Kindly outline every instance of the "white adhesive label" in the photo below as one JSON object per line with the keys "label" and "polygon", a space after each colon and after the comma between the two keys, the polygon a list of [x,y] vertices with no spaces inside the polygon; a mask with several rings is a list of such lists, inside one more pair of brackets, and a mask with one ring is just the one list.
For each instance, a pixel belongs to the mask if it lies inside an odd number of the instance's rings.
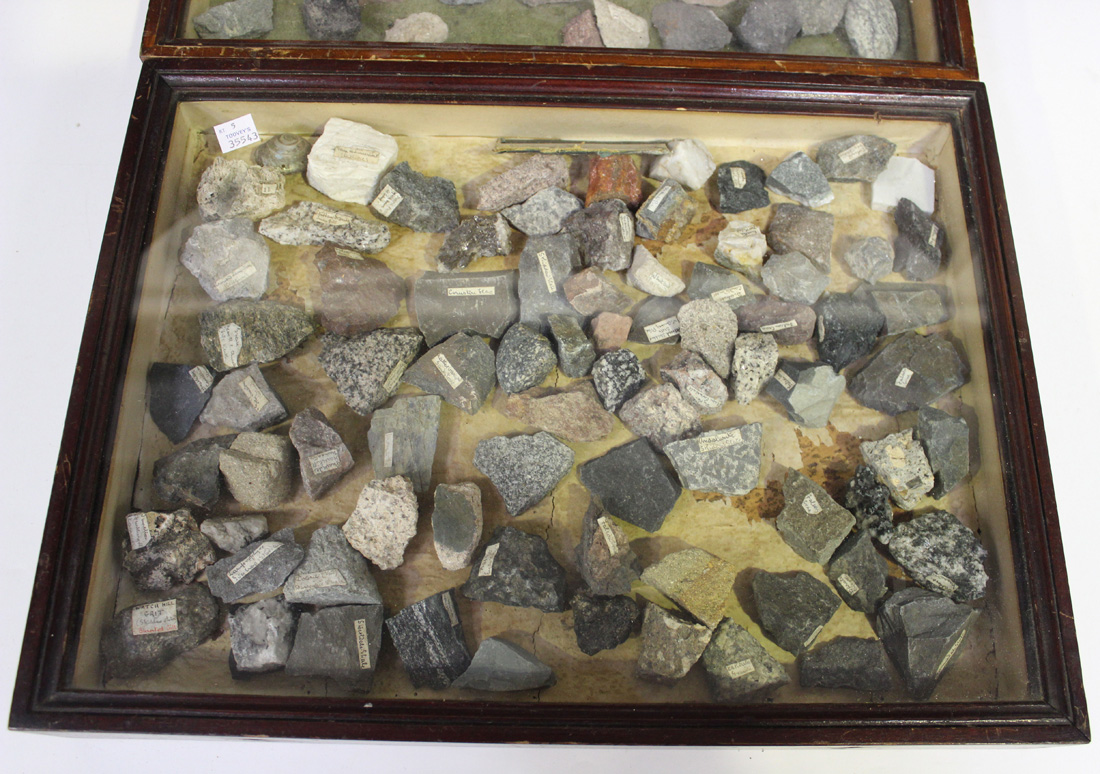
{"label": "white adhesive label", "polygon": [[344,248],[335,248],[334,252],[339,256],[350,259],[357,260],[362,260],[363,256],[359,252]]}
{"label": "white adhesive label", "polygon": [[499,544],[493,544],[487,547],[482,560],[479,566],[478,575],[480,577],[490,576],[492,574],[495,557],[499,549]]}
{"label": "white adhesive label", "polygon": [[239,386],[249,403],[255,411],[260,412],[270,401],[264,394],[255,381],[252,376],[247,376],[241,381]]}
{"label": "white adhesive label", "polygon": [[251,114],[247,114],[239,118],[215,126],[214,131],[222,152],[224,153],[259,142],[260,137]]}
{"label": "white adhesive label", "polygon": [[902,388],[906,388],[914,374],[913,370],[903,367],[896,378],[894,383],[896,387]]}
{"label": "white adhesive label", "polygon": [[262,543],[243,560],[227,573],[227,577],[232,584],[237,584],[272,554],[280,548],[283,544],[277,541],[269,541]]}
{"label": "white adhesive label", "polygon": [[273,195],[278,193],[280,186],[276,183],[261,183],[259,186],[259,191],[260,195]]}
{"label": "white adhesive label", "polygon": [[336,470],[340,467],[340,454],[338,449],[332,449],[313,455],[308,458],[309,463],[314,475],[321,475]]}
{"label": "white adhesive label", "polygon": [[444,593],[441,597],[442,603],[448,616],[451,626],[454,627],[459,625],[459,620],[454,606],[454,602],[450,593]]}
{"label": "white adhesive label", "polygon": [[847,574],[840,574],[837,579],[837,584],[847,593],[851,595],[856,595],[860,589],[857,583]]}
{"label": "white adhesive label", "polygon": [[611,524],[606,516],[597,519],[597,524],[602,534],[604,541],[608,548],[611,554],[615,554],[618,550],[618,544]]}
{"label": "white adhesive label", "polygon": [[215,282],[216,289],[220,292],[224,292],[240,284],[257,273],[257,269],[255,265],[251,263],[246,263],[222,277]]}
{"label": "white adhesive label", "polygon": [[496,286],[478,286],[474,287],[453,287],[447,289],[447,296],[452,297],[490,296],[495,295]]}
{"label": "white adhesive label", "polygon": [[647,204],[645,209],[655,212],[671,190],[671,186],[663,186],[654,193]]}
{"label": "white adhesive label", "polygon": [[812,493],[806,495],[802,502],[802,509],[809,514],[814,515],[821,513],[822,507],[814,494]]}
{"label": "white adhesive label", "polygon": [[781,385],[785,390],[790,391],[795,387],[796,383],[793,378],[788,375],[784,370],[777,370],[774,376],[775,381]]}
{"label": "white adhesive label", "polygon": [[937,240],[939,233],[939,229],[937,225],[933,223],[931,226],[930,235],[929,233],[928,242],[929,246],[935,248]]}
{"label": "white adhesive label", "polygon": [[722,302],[732,300],[746,296],[746,288],[742,285],[736,285],[716,291],[711,294],[711,298],[716,301]]}
{"label": "white adhesive label", "polygon": [[384,435],[383,454],[383,466],[390,469],[393,465],[394,449],[394,432],[388,432]]}
{"label": "white adhesive label", "polygon": [[557,290],[557,285],[550,266],[548,256],[544,250],[537,253],[537,258],[544,281],[548,292],[554,294]]}
{"label": "white adhesive label", "polygon": [[377,162],[382,155],[378,149],[366,147],[342,146],[336,146],[333,151],[333,157],[340,159],[372,164]]}
{"label": "white adhesive label", "polygon": [[440,373],[445,379],[452,389],[457,389],[464,381],[461,375],[457,372],[444,354],[441,353],[432,358],[432,362]]}
{"label": "white adhesive label", "polygon": [[739,167],[729,167],[729,174],[730,180],[734,187],[738,189],[743,189],[747,183],[747,178],[746,169]]}
{"label": "white adhesive label", "polygon": [[948,595],[954,593],[958,588],[957,584],[942,574],[935,573],[928,576],[926,580],[926,584],[933,586],[937,589]]}
{"label": "white adhesive label", "polygon": [[383,390],[388,393],[392,393],[397,389],[406,367],[405,363],[398,363],[387,376],[383,383]]}
{"label": "white adhesive label", "polygon": [[237,323],[230,323],[220,327],[218,331],[218,338],[223,360],[228,367],[237,367],[239,363],[239,358],[243,345],[243,329]]}
{"label": "white adhesive label", "polygon": [[323,588],[344,587],[348,584],[340,571],[335,569],[329,570],[299,574],[294,577],[294,591],[301,592]]}
{"label": "white adhesive label", "polygon": [[760,326],[759,331],[763,333],[772,333],[797,327],[797,321],[792,319],[787,321]]}
{"label": "white adhesive label", "polygon": [[131,631],[134,636],[174,632],[178,630],[177,608],[176,599],[172,599],[138,606],[132,609]]}
{"label": "white adhesive label", "polygon": [[391,215],[395,208],[403,201],[404,197],[398,192],[390,186],[386,185],[370,205],[384,217]]}
{"label": "white adhesive label", "polygon": [[702,437],[698,439],[698,448],[699,452],[703,453],[729,447],[740,443],[744,440],[740,429],[736,428],[717,435],[706,437]]}
{"label": "white adhesive label", "polygon": [[654,343],[671,337],[679,333],[680,325],[678,318],[671,317],[644,327],[644,331],[649,342]]}
{"label": "white adhesive label", "polygon": [[961,646],[963,641],[965,638],[965,632],[963,632],[952,645],[939,664],[936,670],[936,676],[938,677],[943,671]]}
{"label": "white adhesive label", "polygon": [[731,678],[738,678],[751,673],[755,671],[755,667],[751,659],[746,659],[730,665],[726,668],[727,675]]}
{"label": "white adhesive label", "polygon": [[814,641],[824,628],[824,625],[818,625],[810,635],[804,642],[803,645],[805,647],[809,647],[813,641]]}
{"label": "white adhesive label", "polygon": [[619,224],[622,242],[633,242],[634,228],[630,215],[626,213],[620,213],[619,218]]}
{"label": "white adhesive label", "polygon": [[869,151],[862,141],[858,141],[853,145],[838,154],[838,157],[842,163],[847,164],[865,156]]}
{"label": "white adhesive label", "polygon": [[704,407],[716,407],[721,404],[721,400],[708,395],[694,385],[687,385],[686,391],[698,404]]}
{"label": "white adhesive label", "polygon": [[662,266],[650,266],[641,273],[641,279],[652,283],[662,290],[667,291],[673,287],[673,280]]}
{"label": "white adhesive label", "polygon": [[354,621],[354,627],[359,664],[361,670],[371,669],[370,646],[366,619],[358,619]]}
{"label": "white adhesive label", "polygon": [[763,236],[756,226],[750,223],[744,223],[733,228],[730,234],[743,239],[756,236]]}
{"label": "white adhesive label", "polygon": [[199,365],[189,370],[189,376],[201,392],[205,392],[213,385],[213,376],[209,370],[205,366]]}
{"label": "white adhesive label", "polygon": [[335,210],[327,209],[317,209],[312,214],[313,221],[323,225],[336,226],[345,226],[351,223],[354,217],[351,213]]}
{"label": "white adhesive label", "polygon": [[149,527],[148,516],[143,512],[138,513],[131,513],[126,518],[126,524],[132,550],[133,549],[139,549],[148,545],[152,539],[152,533]]}

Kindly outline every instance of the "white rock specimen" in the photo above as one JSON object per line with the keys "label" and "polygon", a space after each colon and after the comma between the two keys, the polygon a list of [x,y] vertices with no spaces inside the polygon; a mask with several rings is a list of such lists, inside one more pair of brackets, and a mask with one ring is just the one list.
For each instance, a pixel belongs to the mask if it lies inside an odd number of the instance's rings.
{"label": "white rock specimen", "polygon": [[672,179],[691,190],[696,190],[704,186],[716,169],[716,165],[708,149],[699,140],[689,139],[682,139],[669,142],[670,152],[657,158],[650,167],[649,176],[658,180]]}
{"label": "white rock specimen", "polygon": [[622,7],[606,0],[593,0],[598,30],[605,46],[613,48],[647,48],[649,44],[649,24],[646,19],[633,13]]}
{"label": "white rock specimen", "polygon": [[328,120],[321,135],[315,143],[309,155],[306,173],[307,182],[317,190],[335,200],[368,205],[374,198],[379,179],[395,161],[398,150],[396,139],[377,131],[368,125],[334,117]]}
{"label": "white rock specimen", "polygon": [[343,527],[344,534],[352,546],[382,570],[394,569],[403,563],[405,548],[416,532],[418,513],[417,502],[410,479],[401,475],[389,478],[372,480],[362,490],[355,509]]}
{"label": "white rock specimen", "polygon": [[266,517],[262,514],[250,514],[237,517],[208,518],[201,523],[200,531],[220,549],[230,554],[236,553],[249,544],[269,534],[269,527]]}
{"label": "white rock specimen", "polygon": [[909,199],[927,214],[931,214],[935,206],[935,171],[916,159],[902,156],[892,156],[885,169],[872,184],[871,201],[872,209],[885,212],[892,211],[903,197]]}
{"label": "white rock specimen", "polygon": [[731,220],[719,234],[714,256],[717,263],[736,271],[742,271],[754,276],[759,276],[764,257],[767,251],[767,240],[758,227],[751,223],[739,220]]}
{"label": "white rock specimen", "polygon": [[925,495],[931,491],[934,485],[934,477],[925,452],[919,441],[914,438],[913,429],[889,435],[879,441],[869,441],[859,444],[865,463],[874,470],[879,480],[890,490],[891,496],[900,507],[911,510],[918,506]]}
{"label": "white rock specimen", "polygon": [[446,41],[449,33],[449,28],[443,19],[434,13],[426,12],[418,12],[396,20],[385,32],[385,41],[401,43],[441,43]]}
{"label": "white rock specimen", "polygon": [[210,297],[219,302],[235,298],[259,298],[267,291],[270,254],[266,241],[254,230],[252,222],[244,217],[197,225],[180,251],[180,262],[193,274]]}
{"label": "white rock specimen", "polygon": [[657,260],[644,245],[637,245],[634,250],[632,264],[627,273],[627,281],[629,285],[653,296],[669,297],[677,295],[685,290],[685,283]]}
{"label": "white rock specimen", "polygon": [[274,169],[249,164],[242,160],[228,160],[222,157],[216,157],[211,165],[203,172],[197,187],[197,200],[200,212],[204,220],[211,220],[243,217],[255,220],[265,217],[285,206],[285,181],[283,175]]}

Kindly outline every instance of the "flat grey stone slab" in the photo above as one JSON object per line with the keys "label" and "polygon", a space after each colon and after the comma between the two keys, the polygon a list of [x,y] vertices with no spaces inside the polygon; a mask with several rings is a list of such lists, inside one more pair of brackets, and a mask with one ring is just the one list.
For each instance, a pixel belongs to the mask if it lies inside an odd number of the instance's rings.
{"label": "flat grey stone slab", "polygon": [[194,18],[192,23],[199,37],[217,39],[260,38],[273,30],[273,0],[234,0],[217,6]]}
{"label": "flat grey stone slab", "polygon": [[823,583],[804,571],[779,574],[759,570],[753,577],[752,586],[754,601],[764,632],[783,649],[795,654],[801,654],[810,647],[841,604],[841,600]]}
{"label": "flat grey stone slab", "polygon": [[461,331],[473,332],[492,338],[499,338],[520,316],[518,289],[518,272],[513,270],[486,272],[464,272],[453,274],[426,272],[415,281],[412,295],[416,322],[428,345],[433,346],[441,340]]}
{"label": "flat grey stone slab", "polygon": [[434,395],[397,398],[390,407],[378,409],[373,413],[367,435],[375,477],[381,479],[401,475],[410,479],[416,492],[426,492],[430,487],[440,421],[441,397]]}
{"label": "flat grey stone slab", "polygon": [[875,548],[869,532],[862,530],[848,537],[831,558],[828,568],[828,576],[837,592],[851,609],[870,614],[874,614],[880,601],[887,595],[887,564]]}
{"label": "flat grey stone slab", "polygon": [[710,9],[674,0],[660,4],[653,9],[652,21],[661,38],[663,48],[670,49],[700,51],[715,51],[724,49],[731,42],[733,35],[729,27]]}
{"label": "flat grey stone slab", "polygon": [[468,566],[481,539],[483,526],[483,517],[481,492],[477,485],[471,482],[463,482],[455,484],[440,483],[435,489],[432,517],[433,540],[436,554],[445,570],[459,570]]}
{"label": "flat grey stone slab", "polygon": [[323,414],[315,408],[309,407],[298,413],[290,424],[289,439],[297,451],[299,462],[299,470],[307,495],[312,499],[318,499],[326,494],[352,467],[354,462],[350,452],[340,435]]}
{"label": "flat grey stone slab", "polygon": [[532,607],[547,612],[563,612],[566,607],[566,576],[564,568],[554,559],[544,538],[508,526],[498,528],[484,546],[477,551],[471,564],[472,570],[461,591],[468,599],[484,602],[490,601],[516,607]]}
{"label": "flat grey stone slab", "polygon": [[315,612],[305,612],[300,616],[295,642],[286,666],[287,673],[294,676],[324,677],[340,681],[344,685],[359,691],[368,691],[372,688],[382,641],[383,610],[381,605],[345,605],[320,609]]}
{"label": "flat grey stone slab", "polygon": [[889,662],[884,645],[880,640],[841,636],[828,641],[803,654],[799,664],[799,681],[801,686],[834,689],[850,689],[868,693],[881,693],[891,689],[893,682]]}
{"label": "flat grey stone slab", "polygon": [[637,393],[647,381],[647,376],[636,355],[628,349],[617,349],[598,358],[592,368],[593,383],[606,409],[611,412],[617,412],[623,404]]}
{"label": "flat grey stone slab", "polygon": [[293,350],[314,331],[313,319],[306,311],[290,305],[264,300],[235,299],[205,310],[199,314],[200,340],[209,364],[217,371],[224,371],[254,363],[264,363],[279,359]]}
{"label": "flat grey stone slab", "polygon": [[721,622],[703,653],[702,661],[712,695],[718,702],[729,703],[747,702],[763,696],[787,684],[790,680],[783,665],[770,655],[750,633],[731,619],[727,618]]}
{"label": "flat grey stone slab", "polygon": [[795,0],[801,21],[801,35],[806,36],[824,35],[833,32],[842,21],[847,4],[847,0]]}
{"label": "flat grey stone slab", "polygon": [[207,537],[202,533],[188,509],[181,509],[170,513],[156,512],[133,512],[126,516],[126,534],[123,539],[122,567],[130,576],[138,589],[146,591],[164,591],[176,586],[189,583],[205,568],[215,561],[214,549]]}
{"label": "flat grey stone slab", "polygon": [[230,671],[235,677],[239,673],[261,673],[274,671],[284,668],[292,648],[298,621],[298,612],[281,597],[274,597],[251,604],[238,606],[229,613],[228,620],[231,647],[230,660]]}
{"label": "flat grey stone slab", "polygon": [[633,321],[629,334],[630,341],[646,344],[677,344],[680,340],[680,323],[677,315],[684,302],[677,298],[652,297],[643,301],[633,312]]}
{"label": "flat grey stone slab", "polygon": [[475,467],[489,478],[501,496],[510,515],[514,517],[520,515],[550,495],[556,485],[573,468],[574,452],[547,432],[512,437],[498,436],[482,440],[477,444],[473,460]]}
{"label": "flat grey stone slab", "polygon": [[601,456],[589,460],[578,467],[578,477],[606,511],[649,532],[657,532],[680,496],[682,490],[678,480],[644,438],[611,449]]}
{"label": "flat grey stone slab", "polygon": [[894,56],[898,43],[898,22],[896,10],[891,0],[850,0],[845,13],[844,28],[848,40],[856,55],[863,58],[883,59]]}
{"label": "flat grey stone slab", "polygon": [[932,511],[899,525],[895,530],[889,545],[890,554],[915,581],[926,588],[949,597],[959,602],[972,601],[984,597],[988,577],[983,564],[987,553],[976,535],[953,515],[945,511]]}
{"label": "flat grey stone slab", "polygon": [[342,605],[382,605],[382,600],[366,559],[350,545],[341,528],[335,525],[325,525],[315,530],[306,549],[305,559],[289,576],[284,587],[284,595],[288,602],[324,607]]}
{"label": "flat grey stone slab", "polygon": [[696,437],[667,444],[663,449],[672,462],[684,488],[696,491],[715,492],[732,496],[746,495],[760,484],[762,425],[757,422],[740,427],[706,432]]}
{"label": "flat grey stone slab", "polygon": [[964,418],[953,416],[933,407],[927,406],[919,410],[918,417],[917,436],[924,449],[935,478],[935,483],[931,492],[933,497],[940,498],[956,487],[970,473],[970,432],[968,423]]}
{"label": "flat grey stone slab", "polygon": [[880,237],[869,237],[855,241],[844,255],[844,262],[854,276],[872,284],[880,281],[893,271],[894,253],[891,243]]}
{"label": "flat grey stone slab", "polygon": [[215,376],[205,365],[176,364],[156,362],[150,365],[147,375],[148,391],[148,405],[150,416],[159,429],[175,444],[185,439],[211,396]]}
{"label": "flat grey stone slab", "polygon": [[491,637],[481,642],[467,670],[452,683],[452,687],[489,692],[504,692],[530,690],[554,685],[555,680],[554,673],[550,667],[522,648],[499,637]]}
{"label": "flat grey stone slab", "polygon": [[330,333],[322,337],[322,349],[319,360],[326,374],[332,381],[350,409],[366,417],[396,393],[405,370],[420,351],[423,341],[419,331],[413,328],[383,328],[348,338]]}
{"label": "flat grey stone slab", "polygon": [[761,271],[761,277],[769,292],[783,300],[810,305],[815,303],[828,286],[829,282],[828,276],[819,271],[807,257],[796,251],[779,255],[774,255],[766,262]]}
{"label": "flat grey stone slab", "polygon": [[470,667],[471,657],[465,643],[465,637],[453,589],[448,589],[406,607],[386,621],[386,627],[398,651],[402,664],[414,687],[426,686],[437,689],[446,688]]}
{"label": "flat grey stone slab", "polygon": [[427,393],[439,396],[448,403],[471,415],[478,412],[496,383],[496,356],[480,335],[459,332],[434,347],[405,370],[402,381],[413,385]]}
{"label": "flat grey stone slab", "polygon": [[292,528],[285,528],[264,539],[254,542],[235,554],[219,561],[207,568],[207,580],[211,592],[224,602],[233,602],[251,595],[273,591],[279,588],[294,569],[301,563],[305,552],[294,540]]}
{"label": "flat grey stone slab", "polygon": [[931,279],[943,269],[949,257],[946,230],[909,199],[901,198],[894,212],[894,220],[899,232],[894,244],[895,259],[894,271],[901,273],[910,281],[923,281]]}
{"label": "flat grey stone slab", "polygon": [[811,338],[816,328],[816,314],[813,308],[806,305],[788,302],[767,296],[737,308],[738,330],[744,332],[767,333],[774,337],[777,344],[785,346],[803,343]]}
{"label": "flat grey stone slab", "polygon": [[277,435],[258,433],[240,433],[227,450],[223,450],[219,458],[219,467],[230,492],[239,503],[248,509],[265,510],[277,507],[291,498],[294,487],[294,463],[296,455],[288,439]]}
{"label": "flat grey stone slab", "polygon": [[796,470],[790,468],[783,485],[784,505],[775,525],[785,541],[797,553],[807,561],[826,564],[850,532],[855,523],[853,515],[836,503],[821,486]]}
{"label": "flat grey stone slab", "polygon": [[737,28],[738,37],[748,50],[759,53],[782,54],[798,34],[802,25],[802,16],[794,0],[751,0]]}
{"label": "flat grey stone slab", "polygon": [[908,332],[890,342],[858,373],[850,380],[849,393],[862,405],[893,415],[918,409],[966,383],[968,369],[952,343],[937,335],[922,336],[914,332]]}

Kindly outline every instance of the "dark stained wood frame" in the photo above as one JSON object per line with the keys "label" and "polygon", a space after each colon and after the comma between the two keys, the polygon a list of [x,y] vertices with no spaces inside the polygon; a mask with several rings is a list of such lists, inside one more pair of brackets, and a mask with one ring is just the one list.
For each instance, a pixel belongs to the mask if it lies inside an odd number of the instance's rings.
{"label": "dark stained wood frame", "polygon": [[[385,62],[437,61],[451,64],[451,69],[473,71],[480,66],[497,63],[523,67],[558,65],[590,69],[625,65],[682,70],[732,70],[786,73],[846,74],[880,78],[964,79],[977,81],[978,73],[967,0],[933,0],[942,63],[912,61],[800,56],[773,56],[734,52],[682,52],[658,50],[578,49],[559,47],[420,45],[333,41],[206,41],[179,37],[186,0],[151,0],[140,50],[142,58],[214,58],[319,60],[365,60]],[[678,72],[663,73],[665,79],[678,77]]]}
{"label": "dark stained wood frame", "polygon": [[[175,60],[144,64],[107,225],[76,371],[27,624],[10,719],[13,728],[129,732],[477,742],[545,742],[720,745],[1005,742],[1084,742],[1090,738],[1076,637],[1029,338],[985,90],[979,83],[900,81],[888,87],[853,78],[706,72],[674,83],[662,82],[663,71],[628,67],[579,76],[572,67],[541,67],[535,79],[505,66],[486,67],[477,77],[457,75],[447,63],[409,63],[398,72],[374,62],[260,62]],[[332,699],[303,697],[79,691],[68,688],[97,529],[138,294],[142,253],[150,242],[159,185],[176,105],[188,100],[324,101],[544,105],[919,118],[946,122],[954,131],[981,302],[995,415],[998,427],[1033,702],[755,705],[587,705]]]}

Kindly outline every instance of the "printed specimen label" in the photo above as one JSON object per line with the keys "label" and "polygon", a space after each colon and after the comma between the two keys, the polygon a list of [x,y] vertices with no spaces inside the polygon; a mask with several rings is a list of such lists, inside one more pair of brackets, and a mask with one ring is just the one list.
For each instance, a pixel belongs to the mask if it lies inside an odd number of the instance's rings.
{"label": "printed specimen label", "polygon": [[478,576],[482,577],[491,576],[495,557],[499,549],[499,544],[493,544],[487,547],[479,567]]}
{"label": "printed specimen label", "polygon": [[787,321],[770,324],[761,326],[759,330],[763,333],[771,333],[797,327],[797,321],[792,319]]}
{"label": "printed specimen label", "polygon": [[201,393],[206,391],[213,385],[213,376],[209,370],[205,366],[199,365],[189,370],[189,376]]}
{"label": "printed specimen label", "polygon": [[956,583],[942,574],[935,573],[928,576],[926,580],[926,584],[934,587],[944,593],[949,595],[957,591],[958,587]]}
{"label": "printed specimen label", "polygon": [[171,599],[139,606],[133,608],[132,613],[131,631],[134,636],[174,632],[178,630],[177,608],[176,599]]}
{"label": "printed specimen label", "polygon": [[358,619],[354,621],[354,627],[359,664],[360,669],[365,670],[371,668],[371,664],[367,623],[365,619]]}
{"label": "printed specimen label", "polygon": [[700,405],[707,408],[716,408],[721,404],[721,400],[708,395],[694,385],[687,385],[686,392]]}
{"label": "printed specimen label", "polygon": [[257,273],[257,269],[255,265],[251,263],[246,263],[222,277],[215,282],[215,287],[219,292],[223,292],[240,284],[250,277]]}
{"label": "printed specimen label", "polygon": [[447,296],[455,297],[490,296],[495,295],[496,286],[478,286],[474,287],[453,287],[447,289]]}
{"label": "printed specimen label", "polygon": [[233,585],[238,583],[278,549],[283,544],[277,541],[269,541],[261,544],[247,557],[227,573],[227,577]]}
{"label": "printed specimen label", "polygon": [[847,574],[841,574],[837,579],[837,584],[850,595],[854,595],[858,593],[860,589],[857,583]]}
{"label": "printed specimen label", "polygon": [[279,187],[278,183],[261,183],[259,186],[259,191],[261,195],[273,195],[278,193]]}
{"label": "printed specimen label", "polygon": [[394,432],[387,432],[384,436],[384,440],[383,463],[384,467],[389,468],[393,467],[394,447]]}
{"label": "printed specimen label", "polygon": [[679,333],[680,325],[678,318],[671,317],[644,327],[644,331],[649,342],[654,343],[670,337]]}
{"label": "printed specimen label", "polygon": [[803,510],[809,514],[814,515],[821,513],[822,509],[820,504],[814,494],[812,493],[806,495],[802,502]]}
{"label": "printed specimen label", "polygon": [[726,668],[727,675],[732,678],[737,678],[751,673],[755,671],[755,667],[751,659],[746,659],[730,665]]}
{"label": "printed specimen label", "polygon": [[935,248],[939,233],[939,227],[935,224],[931,225],[930,233],[928,238],[928,242],[929,246]]}
{"label": "printed specimen label", "polygon": [[824,628],[824,625],[818,625],[813,631],[807,639],[803,642],[804,647],[809,647],[813,641],[814,641]]}
{"label": "printed specimen label", "polygon": [[313,455],[308,458],[311,469],[315,475],[320,475],[340,468],[340,454],[338,449],[332,449]]}
{"label": "printed specimen label", "polygon": [[398,363],[387,376],[383,384],[383,391],[390,393],[395,392],[406,368],[405,363]]}
{"label": "printed specimen label", "polygon": [[352,222],[354,216],[350,213],[329,209],[318,209],[313,212],[312,219],[316,222],[324,225],[335,226],[345,226]]}
{"label": "printed specimen label", "polygon": [[459,625],[459,621],[452,596],[450,593],[444,593],[441,597],[442,603],[448,615],[452,627]]}
{"label": "printed specimen label", "polygon": [[222,152],[224,153],[259,142],[260,137],[251,114],[247,114],[239,118],[215,126],[214,131]]}
{"label": "printed specimen label", "polygon": [[640,272],[642,280],[651,282],[663,291],[667,291],[673,287],[673,282],[663,267],[650,265],[642,272]]}
{"label": "printed specimen label", "polygon": [[619,218],[619,224],[622,241],[627,242],[633,242],[634,228],[630,215],[626,213],[620,213]]}
{"label": "printed specimen label", "polygon": [[961,646],[966,634],[965,631],[959,635],[937,667],[936,672],[937,677],[946,667]]}
{"label": "printed specimen label", "polygon": [[777,370],[774,376],[775,381],[779,383],[785,390],[790,391],[795,387],[796,383],[793,378],[788,375],[784,370]]}
{"label": "printed specimen label", "polygon": [[662,186],[650,199],[645,209],[652,211],[656,211],[671,189],[671,186]]}
{"label": "printed specimen label", "polygon": [[126,517],[126,524],[131,546],[134,549],[139,549],[148,545],[151,541],[152,537],[152,533],[149,527],[148,515],[144,512],[132,513]]}
{"label": "printed specimen label", "polygon": [[402,202],[404,197],[389,185],[386,185],[370,205],[384,217],[390,216],[396,207]]}
{"label": "printed specimen label", "polygon": [[263,393],[252,376],[246,376],[240,383],[240,388],[248,401],[255,411],[260,411],[269,403],[269,399]]}
{"label": "printed specimen label", "polygon": [[333,154],[335,158],[354,161],[364,163],[376,163],[380,158],[381,154],[378,149],[366,147],[342,146],[338,146],[333,149]]}
{"label": "printed specimen label", "polygon": [[556,293],[557,287],[549,262],[548,254],[544,251],[537,252],[537,258],[548,293]]}
{"label": "printed specimen label", "polygon": [[218,331],[219,344],[224,362],[231,367],[237,367],[239,363],[239,358],[243,345],[243,329],[236,323],[230,323],[220,327]]}
{"label": "printed specimen label", "polygon": [[747,183],[747,178],[746,169],[739,167],[729,167],[729,174],[730,180],[734,187],[738,189],[743,189]]}
{"label": "printed specimen label", "polygon": [[914,374],[914,372],[907,367],[903,367],[900,371],[894,382],[897,387],[902,388],[906,388]]}
{"label": "printed specimen label", "polygon": [[359,252],[344,248],[335,248],[335,253],[339,256],[350,259],[357,260],[362,260],[363,256]]}
{"label": "printed specimen label", "polygon": [[597,518],[597,524],[602,534],[605,543],[612,554],[616,553],[618,549],[618,544],[611,525],[607,516]]}

